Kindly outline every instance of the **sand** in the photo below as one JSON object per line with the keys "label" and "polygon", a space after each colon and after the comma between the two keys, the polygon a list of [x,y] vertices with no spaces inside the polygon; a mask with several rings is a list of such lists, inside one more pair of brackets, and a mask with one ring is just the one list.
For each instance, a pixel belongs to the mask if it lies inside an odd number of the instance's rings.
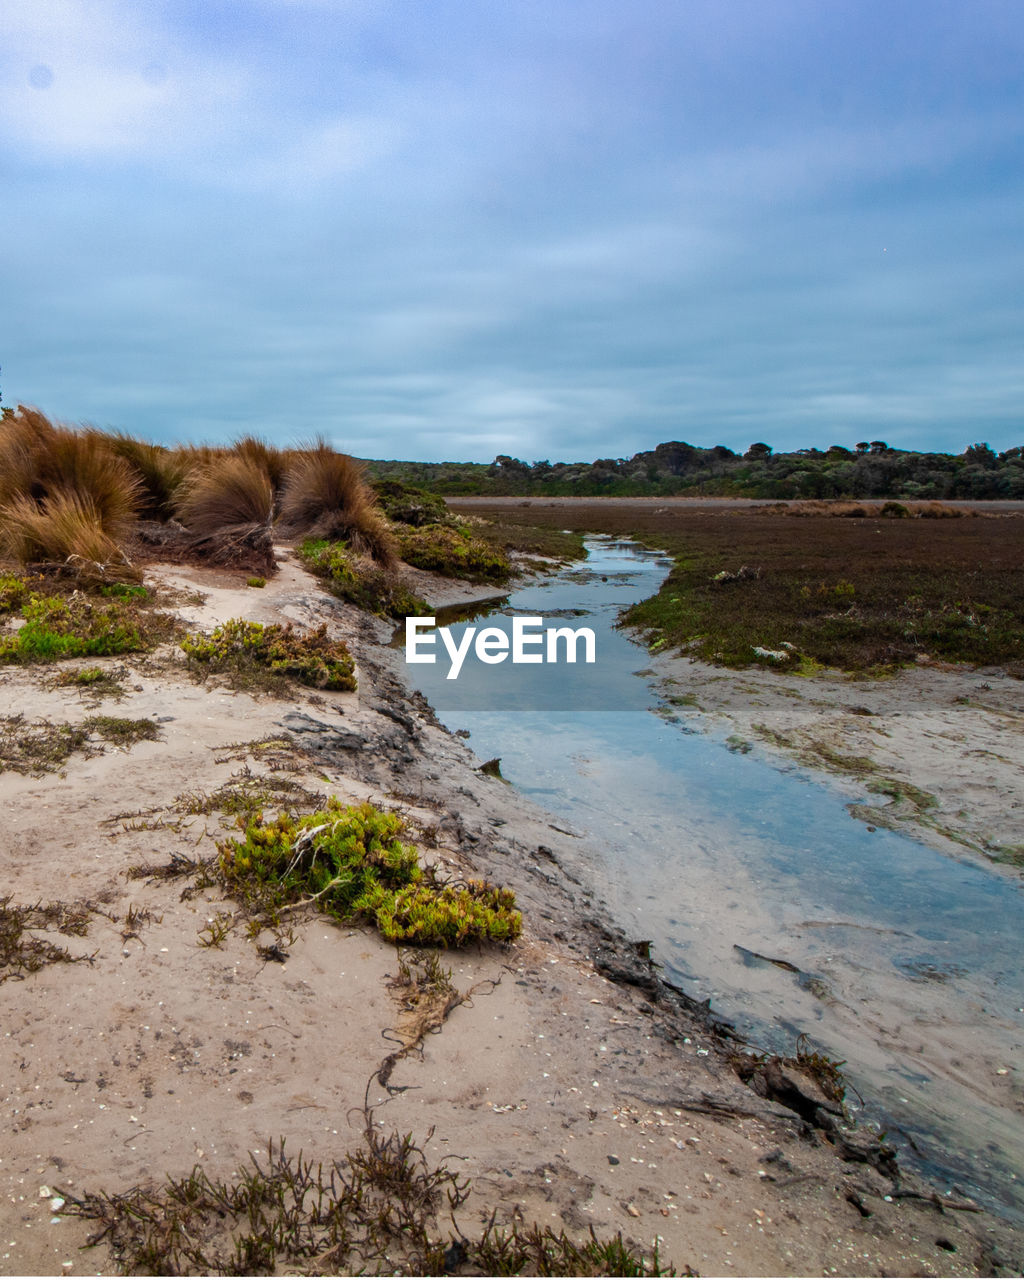
{"label": "sand", "polygon": [[[1,774],[0,898],[89,904],[89,932],[81,937],[46,934],[83,959],[1,984],[0,1273],[113,1274],[117,1267],[105,1243],[83,1250],[91,1224],[51,1211],[52,1193],[123,1190],[202,1166],[225,1177],[274,1137],[318,1160],[340,1158],[359,1143],[366,1101],[378,1127],[414,1133],[432,1160],[448,1160],[475,1188],[458,1221],[467,1230],[492,1210],[584,1236],[590,1226],[648,1246],[658,1237],[662,1260],[706,1274],[976,1274],[1020,1266],[1021,1236],[993,1218],[911,1198],[862,1158],[867,1147],[854,1135],[836,1147],[789,1109],[742,1085],[705,1016],[659,989],[586,883],[586,850],[549,815],[477,768],[479,763],[400,682],[400,655],[385,647],[390,628],[333,600],[290,559],[262,591],[243,586],[245,575],[156,566],[146,576],[178,592],[177,609],[190,625],[207,629],[230,616],[331,626],[358,658],[359,692],[339,695],[298,689],[285,700],[193,683],[174,645],[146,658],[100,660],[124,673],[125,699],[102,704],[105,714],[158,720],[159,740],[72,755],[59,775]],[[311,793],[398,808],[425,855],[455,874],[479,874],[514,888],[525,916],[524,936],[515,946],[450,953],[443,958],[463,999],[440,1026],[394,1065],[386,1090],[376,1072],[402,1039],[403,1012],[387,981],[399,971],[396,950],[370,931],[297,916],[285,963],[264,960],[239,927],[214,948],[199,943],[234,906],[211,888],[183,897],[184,880],[127,877],[130,867],[159,867],[173,856],[208,856],[225,830],[216,814],[187,814],[188,798],[244,773],[291,781]],[[849,715],[815,682],[795,700],[770,675],[751,678],[675,666],[664,677],[694,683],[703,716],[731,716],[741,732],[759,716],[785,733],[842,732],[845,751],[869,753],[894,778],[911,717],[892,685],[837,686],[879,715]],[[915,730],[933,762],[915,784],[935,792],[943,816],[956,801],[932,771],[964,772],[978,749],[1010,760],[1015,687],[977,690],[986,706],[958,704],[952,675],[912,672],[910,688],[933,689],[942,714]],[[49,687],[41,668],[0,671],[0,714],[78,723],[96,712],[77,691]],[[1006,812],[988,757],[979,757],[970,838],[1019,841],[1019,808]],[[422,578],[416,586],[438,604],[453,594]],[[744,698],[772,702],[742,718]]]}

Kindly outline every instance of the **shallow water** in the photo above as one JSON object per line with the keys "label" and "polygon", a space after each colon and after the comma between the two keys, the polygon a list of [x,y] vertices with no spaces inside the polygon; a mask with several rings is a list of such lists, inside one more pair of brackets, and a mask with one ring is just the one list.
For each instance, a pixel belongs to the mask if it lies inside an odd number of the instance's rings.
{"label": "shallow water", "polygon": [[866,1116],[886,1129],[902,1157],[1014,1217],[1024,1219],[1024,1118],[1011,1074],[1024,1042],[1024,895],[1020,882],[982,866],[954,860],[904,835],[869,828],[849,815],[843,796],[794,767],[785,770],[757,756],[730,753],[722,736],[692,733],[638,673],[646,653],[613,625],[620,608],[655,592],[669,562],[631,543],[588,538],[589,560],[513,593],[502,612],[450,626],[457,638],[467,626],[510,626],[512,613],[543,617],[549,625],[593,628],[598,656],[594,665],[486,665],[469,657],[457,681],[446,680],[448,662],[406,666],[407,678],[425,693],[448,728],[471,730],[470,744],[481,759],[499,756],[505,778],[577,829],[597,887],[622,925],[637,937],[649,938],[668,975],[764,1046],[792,1053],[798,1033],[846,1064],[847,1079],[870,1101]]}

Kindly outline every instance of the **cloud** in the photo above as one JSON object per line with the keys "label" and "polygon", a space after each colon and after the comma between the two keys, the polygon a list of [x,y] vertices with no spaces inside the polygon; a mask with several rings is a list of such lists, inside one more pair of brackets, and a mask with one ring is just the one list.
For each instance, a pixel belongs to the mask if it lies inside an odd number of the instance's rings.
{"label": "cloud", "polygon": [[20,322],[4,342],[4,396],[22,395],[69,417],[87,417],[168,438],[224,437],[246,427],[283,438],[322,429],[358,452],[430,457],[621,456],[671,437],[743,447],[761,437],[779,446],[933,430],[936,438],[1019,435],[1020,159],[1021,90],[982,22],[909,2],[879,34],[880,5],[670,3],[494,6],[447,0],[428,6],[283,0],[141,5],[113,0],[7,0],[0,64],[0,149],[5,169],[4,286]]}

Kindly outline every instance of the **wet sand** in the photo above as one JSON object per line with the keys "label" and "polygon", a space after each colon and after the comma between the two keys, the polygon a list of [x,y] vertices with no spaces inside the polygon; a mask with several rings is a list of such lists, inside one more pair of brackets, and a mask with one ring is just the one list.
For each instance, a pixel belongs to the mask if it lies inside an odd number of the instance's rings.
{"label": "wet sand", "polygon": [[[243,576],[166,567],[148,575],[186,593],[177,609],[190,625],[207,628],[231,616],[327,624],[349,642],[360,668],[358,694],[319,694],[300,689],[286,701],[193,684],[177,651],[99,663],[127,669],[127,697],[102,711],[160,722],[160,740],[70,757],[62,776],[0,775],[3,810],[0,892],[23,904],[59,899],[92,904],[88,935],[58,939],[89,962],[55,965],[1,987],[0,1082],[5,1135],[0,1166],[0,1273],[93,1274],[116,1270],[105,1245],[81,1252],[90,1224],[52,1215],[46,1189],[118,1191],[202,1164],[225,1176],[277,1135],[315,1159],[333,1160],[359,1144],[364,1097],[380,1125],[417,1134],[432,1160],[449,1159],[475,1186],[461,1222],[495,1210],[584,1236],[589,1226],[648,1245],[660,1236],[662,1260],[706,1274],[986,1274],[1020,1267],[1021,1235],[992,1217],[933,1204],[929,1190],[894,1181],[869,1164],[856,1134],[832,1144],[791,1110],[746,1088],[729,1065],[733,1047],[710,1029],[706,1016],[663,988],[611,923],[586,877],[587,850],[559,822],[492,777],[400,682],[401,656],[385,647],[391,628],[332,600],[292,561],[261,591],[245,588]],[[395,950],[369,931],[302,919],[284,964],[265,963],[239,929],[216,948],[199,946],[200,931],[230,907],[213,888],[183,899],[181,881],[126,878],[129,867],[165,863],[172,854],[211,854],[220,829],[216,815],[184,816],[176,798],[222,785],[242,771],[288,778],[311,791],[399,808],[427,859],[514,887],[525,916],[525,935],[513,948],[450,953],[443,958],[464,998],[439,1030],[397,1062],[386,1090],[377,1077],[402,1016],[386,980],[398,970]],[[6,668],[0,675],[1,714],[79,722],[92,713],[74,690],[46,688],[42,670]],[[436,585],[427,596],[440,605],[458,594]],[[128,908],[149,914],[129,925]]]}

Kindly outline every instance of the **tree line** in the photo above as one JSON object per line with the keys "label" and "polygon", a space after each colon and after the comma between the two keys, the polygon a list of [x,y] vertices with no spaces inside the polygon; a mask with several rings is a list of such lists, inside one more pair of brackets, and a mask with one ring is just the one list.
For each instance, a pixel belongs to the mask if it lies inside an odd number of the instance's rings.
{"label": "tree line", "polygon": [[603,458],[590,462],[527,461],[501,454],[491,463],[369,461],[369,469],[376,478],[399,480],[436,493],[541,496],[642,496],[699,495],[794,499],[849,498],[966,499],[1024,499],[1024,446],[997,453],[986,443],[975,443],[959,454],[902,450],[877,440],[858,442],[853,449],[835,445],[825,450],[810,448],[776,453],[768,443],[756,442],[740,455],[722,444],[707,448],[676,441],[665,442],[627,458]]}

